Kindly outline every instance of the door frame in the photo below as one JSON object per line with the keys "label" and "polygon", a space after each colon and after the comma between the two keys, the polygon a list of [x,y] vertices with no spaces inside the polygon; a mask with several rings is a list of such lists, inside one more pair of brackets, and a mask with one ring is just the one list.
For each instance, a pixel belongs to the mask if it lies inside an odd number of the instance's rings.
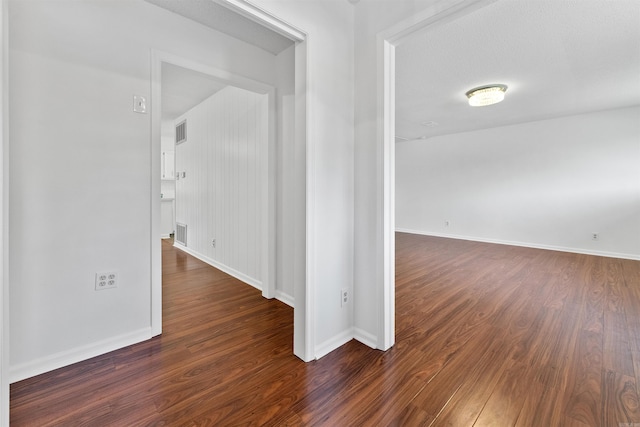
{"label": "door frame", "polygon": [[378,189],[378,197],[382,202],[382,208],[378,217],[382,226],[379,231],[382,235],[382,259],[377,272],[382,281],[378,294],[378,349],[387,350],[395,344],[395,95],[395,72],[396,68],[395,53],[396,47],[416,33],[439,26],[486,6],[498,0],[456,0],[439,2],[421,11],[377,34],[376,42],[377,58],[377,144],[379,157],[377,176],[382,177],[382,185]]}
{"label": "door frame", "polygon": [[2,63],[0,70],[0,144],[1,148],[0,157],[0,191],[2,202],[0,209],[0,221],[1,225],[0,234],[0,283],[2,288],[0,292],[0,420],[0,427],[9,427],[10,394],[9,365],[9,341],[10,337],[9,328],[10,317],[9,317],[8,240],[9,233],[8,220],[9,198],[9,150],[8,73],[8,4],[7,0],[1,0],[0,7],[0,44]]}
{"label": "door frame", "polygon": [[[160,183],[161,67],[162,61],[227,79],[235,86],[259,88],[269,94],[269,127],[268,180],[265,184],[268,188],[263,197],[269,213],[263,228],[264,237],[263,244],[263,295],[268,298],[274,298],[276,289],[275,226],[276,222],[275,137],[275,93],[270,86],[163,52],[152,51],[151,102],[152,115],[151,124],[151,244],[151,325],[152,337],[162,333],[162,269],[160,233]],[[305,160],[308,153],[306,125],[308,118],[306,99],[307,95],[307,34],[273,15],[243,0],[211,0],[292,40],[295,44],[295,138]],[[314,359],[315,321],[312,298],[307,297],[314,294],[305,263],[295,267],[303,280],[296,280],[294,291],[294,336],[293,353],[306,362]],[[303,231],[294,237],[296,249],[304,249],[305,261],[309,258],[309,242],[307,237],[308,205],[313,195],[305,181],[300,183],[296,194],[301,196],[294,202],[305,215],[304,224],[297,225],[295,229]],[[307,176],[306,162],[296,162],[296,176]]]}
{"label": "door frame", "polygon": [[[162,64],[169,64],[208,75],[225,84],[268,96],[268,138],[266,153],[261,152],[262,161],[259,173],[261,185],[260,212],[267,212],[261,219],[261,271],[262,293],[265,298],[275,298],[275,241],[276,237],[275,220],[275,200],[276,196],[275,179],[276,119],[275,87],[227,72],[223,70],[165,52],[152,50],[151,127],[152,183],[151,187],[153,244],[154,250],[161,250],[157,237],[161,235],[160,205],[162,201],[160,197],[161,189],[161,151],[160,144],[161,134]],[[160,275],[160,286],[152,288],[152,327],[155,336],[161,332],[161,299],[162,292]]]}

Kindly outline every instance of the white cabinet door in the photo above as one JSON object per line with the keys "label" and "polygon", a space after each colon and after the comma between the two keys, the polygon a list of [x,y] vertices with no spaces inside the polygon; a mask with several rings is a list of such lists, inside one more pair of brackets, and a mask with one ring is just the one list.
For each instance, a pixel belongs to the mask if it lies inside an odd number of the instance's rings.
{"label": "white cabinet door", "polygon": [[171,151],[163,151],[162,154],[162,179],[175,179],[175,152]]}

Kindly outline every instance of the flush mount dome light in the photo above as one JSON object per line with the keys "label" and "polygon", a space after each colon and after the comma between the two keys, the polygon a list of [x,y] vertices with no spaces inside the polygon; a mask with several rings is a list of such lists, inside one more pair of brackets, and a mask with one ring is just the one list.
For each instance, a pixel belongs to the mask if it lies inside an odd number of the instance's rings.
{"label": "flush mount dome light", "polygon": [[470,106],[486,106],[498,103],[504,99],[507,86],[502,84],[495,84],[493,85],[488,85],[479,87],[469,90],[466,94]]}

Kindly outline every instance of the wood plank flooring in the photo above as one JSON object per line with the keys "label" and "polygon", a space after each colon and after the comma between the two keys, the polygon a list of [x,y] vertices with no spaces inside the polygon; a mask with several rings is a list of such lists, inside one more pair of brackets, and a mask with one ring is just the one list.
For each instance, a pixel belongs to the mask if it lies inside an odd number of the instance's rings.
{"label": "wood plank flooring", "polygon": [[163,241],[164,332],[161,337],[11,385],[11,426],[239,426],[583,426],[628,427],[640,422],[638,387],[640,380],[640,262],[397,233],[396,346],[384,353],[353,341],[317,361],[305,364],[292,355],[293,310],[279,301],[263,299],[256,290],[183,253]]}

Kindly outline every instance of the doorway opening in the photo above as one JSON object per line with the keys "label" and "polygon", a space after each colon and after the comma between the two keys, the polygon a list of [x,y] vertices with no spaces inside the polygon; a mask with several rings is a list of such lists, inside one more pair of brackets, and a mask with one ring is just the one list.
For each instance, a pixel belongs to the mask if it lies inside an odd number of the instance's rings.
{"label": "doorway opening", "polygon": [[426,9],[380,33],[377,40],[378,62],[378,74],[382,76],[382,80],[378,87],[378,143],[382,153],[382,161],[379,165],[378,176],[382,178],[382,186],[378,188],[379,196],[383,203],[380,215],[382,226],[382,282],[378,294],[378,312],[380,313],[378,327],[378,348],[385,350],[393,346],[395,342],[395,266],[396,252],[395,248],[396,212],[395,190],[396,180],[395,151],[396,131],[396,47],[421,30],[438,26],[451,21],[462,15],[480,9],[496,0],[481,0],[472,3],[465,0],[460,0],[446,6],[436,5]]}
{"label": "doorway opening", "polygon": [[209,264],[261,290],[266,299],[275,296],[274,275],[275,265],[271,264],[268,255],[276,234],[274,204],[269,198],[276,196],[276,190],[268,188],[276,182],[271,176],[276,168],[268,160],[275,157],[269,154],[275,147],[273,124],[274,89],[256,82],[243,88],[235,85],[233,81],[219,78],[220,72],[214,70],[204,73],[167,62],[161,62],[161,75],[161,235],[166,238],[175,233],[175,246]]}
{"label": "doorway opening", "polygon": [[[160,239],[162,222],[161,210],[162,196],[161,166],[162,150],[160,143],[162,123],[160,112],[162,107],[162,64],[169,64],[211,76],[220,82],[267,96],[269,129],[267,156],[263,158],[263,181],[259,184],[266,187],[257,203],[266,210],[261,230],[261,287],[266,298],[277,298],[294,307],[294,354],[306,361],[313,360],[313,317],[308,309],[305,261],[306,257],[306,154],[306,35],[275,17],[249,5],[225,5],[237,13],[286,37],[292,42],[287,51],[291,66],[282,66],[276,58],[278,96],[271,86],[168,53],[152,51],[152,186],[152,215],[151,222],[152,250],[151,319],[152,335],[159,335],[162,331],[162,268]],[[207,236],[208,242],[211,246],[219,244],[215,236]],[[287,81],[287,90],[282,91],[281,84],[283,79]],[[283,126],[283,116],[288,118]],[[290,216],[285,218],[284,212],[288,212]]]}

